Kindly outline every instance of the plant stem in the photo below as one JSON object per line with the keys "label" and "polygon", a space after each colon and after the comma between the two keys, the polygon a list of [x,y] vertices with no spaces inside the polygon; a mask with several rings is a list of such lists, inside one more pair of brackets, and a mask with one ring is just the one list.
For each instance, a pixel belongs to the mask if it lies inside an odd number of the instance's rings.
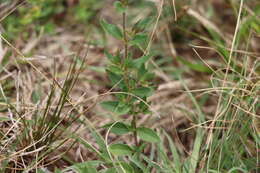
{"label": "plant stem", "polygon": [[[128,43],[126,27],[126,12],[124,12],[123,15],[123,28],[124,44],[124,50],[125,48],[124,54],[125,52],[124,57],[125,61],[128,57]],[[133,116],[132,122],[132,126],[134,129],[133,135],[135,144],[136,146],[140,146],[139,145],[137,137],[137,128],[136,124],[137,118],[135,114],[131,115]],[[127,74],[128,74],[127,69],[125,66],[126,70],[125,68],[125,73],[124,77],[127,85],[128,85],[128,88],[131,86],[127,83],[129,82]],[[127,101],[129,101],[131,97],[129,94],[127,97]],[[126,2],[127,4],[127,1]]]}
{"label": "plant stem", "polygon": [[137,137],[137,124],[136,126],[137,119],[136,115],[133,115],[132,124],[133,129],[134,127],[134,132],[133,133],[135,145],[138,147],[139,145]]}
{"label": "plant stem", "polygon": [[125,52],[125,56],[124,56],[126,60],[128,56],[128,43],[126,29],[126,12],[124,12],[123,15],[123,35],[124,33],[123,37],[124,35],[124,40]]}
{"label": "plant stem", "polygon": [[[124,58],[125,62],[128,57],[128,41],[127,37],[126,24],[126,12],[124,12],[123,15],[123,28],[124,44]],[[128,77],[128,71],[127,67],[125,63],[123,63],[124,69],[125,70],[124,73],[124,79],[128,88],[130,88]],[[129,101],[130,97],[130,95],[127,96],[127,101]]]}

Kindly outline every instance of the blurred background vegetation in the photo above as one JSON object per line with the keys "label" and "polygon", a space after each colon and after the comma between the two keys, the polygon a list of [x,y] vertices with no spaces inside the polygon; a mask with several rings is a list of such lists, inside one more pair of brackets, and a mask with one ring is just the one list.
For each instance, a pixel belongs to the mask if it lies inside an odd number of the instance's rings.
{"label": "blurred background vegetation", "polygon": [[72,26],[80,23],[85,24],[92,24],[97,18],[98,11],[102,6],[103,1],[91,0],[54,0],[38,0],[16,1],[9,1],[7,0],[1,4],[2,6],[2,16],[6,15],[9,8],[13,7],[18,8],[12,12],[12,14],[7,16],[3,21],[2,25],[6,32],[4,32],[7,37],[11,39],[17,38],[17,36],[28,37],[29,31],[40,32],[40,30],[44,30],[45,33],[52,33],[56,26],[68,25]]}
{"label": "blurred background vegetation", "polygon": [[[127,15],[127,27],[135,27],[140,19],[148,19],[151,23],[143,29],[154,37],[150,50],[153,57],[148,67],[154,74],[153,82],[155,90],[154,95],[150,97],[151,106],[162,116],[158,119],[152,116],[145,116],[138,121],[142,124],[159,130],[163,142],[158,146],[150,145],[146,152],[160,166],[167,172],[185,172],[189,173],[190,169],[197,172],[259,172],[259,150],[260,146],[259,129],[259,124],[260,105],[259,101],[260,51],[260,0],[255,0],[147,0],[129,0],[129,7]],[[120,122],[123,118],[112,115],[105,111],[95,101],[88,99],[110,90],[112,86],[105,74],[107,61],[104,54],[104,49],[116,54],[124,47],[121,42],[105,34],[100,25],[100,18],[122,27],[122,16],[118,15],[113,6],[114,0],[0,0],[0,30],[1,34],[0,49],[0,72],[1,82],[0,107],[1,147],[6,147],[12,133],[17,133],[23,130],[23,125],[17,126],[13,131],[13,121],[7,118],[14,113],[17,120],[22,115],[29,115],[40,107],[44,107],[51,88],[48,78],[52,79],[52,72],[56,71],[56,81],[61,82],[65,80],[73,55],[81,49],[89,49],[89,55],[85,65],[86,69],[79,77],[79,81],[70,95],[75,102],[79,102],[79,110],[88,110],[82,118],[69,126],[65,119],[62,128],[72,128],[68,136],[64,135],[64,139],[76,138],[71,133],[80,126],[77,135],[88,141],[95,147],[100,139],[98,135],[105,137],[107,132],[99,129],[111,119]],[[88,148],[88,143],[78,140],[74,146],[62,145],[60,151],[69,151],[57,161],[48,167],[49,170],[61,169],[78,163],[97,159],[97,155]],[[3,153],[8,151],[10,155],[17,152],[17,143],[13,143],[11,148],[1,149],[0,158],[7,156]],[[18,155],[11,163],[2,163],[8,166],[21,169],[24,165],[14,165],[23,162]],[[128,137],[117,138],[113,135],[109,136],[110,142],[120,140],[130,142]],[[143,52],[138,49],[132,49],[133,57],[139,57]],[[29,155],[23,164],[28,165],[32,163]],[[214,130],[210,131],[212,121],[216,121],[214,125]],[[241,15],[238,11],[243,1]],[[19,149],[27,145],[22,142]],[[27,58],[27,62],[19,58]],[[93,125],[86,124],[89,120]],[[236,25],[239,20],[239,24],[236,31]],[[54,96],[57,102],[59,96]],[[10,107],[9,103],[17,108]],[[217,100],[220,95],[222,100]],[[49,158],[54,157],[50,153]],[[73,115],[77,113],[71,111]]]}

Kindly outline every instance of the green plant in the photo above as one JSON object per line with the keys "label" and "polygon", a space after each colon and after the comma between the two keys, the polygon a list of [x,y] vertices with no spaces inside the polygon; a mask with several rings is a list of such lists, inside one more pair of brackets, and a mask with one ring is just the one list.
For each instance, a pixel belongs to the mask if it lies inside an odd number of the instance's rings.
{"label": "green plant", "polygon": [[116,100],[110,101],[105,101],[101,103],[102,107],[110,111],[117,116],[127,115],[127,117],[132,117],[131,123],[123,122],[113,122],[103,127],[110,129],[108,130],[111,132],[120,135],[131,133],[134,143],[133,147],[127,144],[119,143],[109,145],[109,150],[118,160],[117,164],[120,164],[122,169],[126,170],[127,166],[131,170],[135,170],[135,172],[140,172],[142,170],[134,161],[124,162],[121,157],[127,155],[134,155],[133,158],[140,162],[141,155],[147,144],[144,142],[154,143],[158,143],[160,139],[156,132],[149,128],[137,126],[138,117],[143,115],[149,113],[149,106],[146,99],[153,94],[153,87],[151,81],[153,74],[148,70],[147,65],[148,60],[153,56],[149,53],[145,51],[141,57],[134,58],[132,52],[134,49],[145,50],[149,42],[149,37],[145,30],[145,29],[150,22],[150,18],[146,18],[137,22],[132,28],[127,28],[127,13],[128,1],[124,0],[122,1],[116,1],[114,5],[118,13],[122,15],[123,20],[122,29],[116,25],[108,23],[104,20],[101,20],[101,25],[107,33],[123,42],[124,46],[124,51],[119,50],[113,55],[108,52],[105,52],[109,61],[109,64],[106,71],[115,91]]}

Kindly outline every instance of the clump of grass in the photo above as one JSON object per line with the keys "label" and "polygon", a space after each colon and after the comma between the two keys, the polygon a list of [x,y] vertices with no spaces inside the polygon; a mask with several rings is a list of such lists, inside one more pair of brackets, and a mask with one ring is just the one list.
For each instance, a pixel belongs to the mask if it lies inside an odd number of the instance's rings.
{"label": "clump of grass", "polygon": [[[202,89],[206,92],[203,95],[210,93],[210,97],[214,99],[218,98],[216,105],[216,110],[211,118],[208,115],[206,120],[198,121],[199,127],[204,128],[205,137],[202,142],[202,146],[199,152],[199,157],[195,158],[198,164],[193,171],[204,172],[259,172],[259,133],[255,124],[259,121],[259,73],[258,71],[259,61],[256,54],[254,41],[259,31],[259,22],[255,19],[259,16],[259,12],[256,7],[251,14],[246,7],[250,5],[241,0],[240,3],[230,3],[234,10],[234,17],[237,21],[236,26],[229,26],[234,28],[232,35],[233,37],[231,41],[227,38],[222,36],[229,34],[220,31],[221,27],[219,28],[214,27],[215,25],[201,14],[195,11],[196,7],[188,9],[186,13],[198,21],[208,32],[203,35],[197,32],[192,32],[178,24],[176,28],[180,29],[178,32],[184,31],[185,36],[187,34],[199,40],[205,40],[210,46],[200,46],[192,45],[192,41],[190,41],[195,53],[203,62],[198,64],[194,61],[190,62],[182,58],[176,57],[189,71],[194,71],[211,74],[210,88]],[[208,64],[207,61],[200,56],[199,49],[215,50],[221,56],[223,63],[217,68]],[[199,27],[196,28],[196,24],[193,24],[193,28],[198,31]],[[214,14],[215,19],[222,14]],[[198,136],[201,132],[197,131]],[[199,92],[197,90],[192,92]]]}
{"label": "clump of grass", "polygon": [[[1,162],[2,172],[12,172],[16,170],[21,171],[29,171],[34,170],[41,165],[44,165],[59,159],[63,153],[55,153],[59,155],[54,158],[48,158],[51,153],[56,151],[60,148],[70,139],[71,125],[79,116],[72,116],[71,111],[65,112],[64,108],[66,104],[71,104],[70,99],[70,94],[79,77],[79,73],[82,71],[84,59],[80,65],[77,64],[79,59],[77,56],[70,66],[65,79],[62,85],[57,82],[55,76],[53,79],[53,83],[47,100],[43,109],[38,106],[37,105],[35,110],[31,112],[25,112],[17,110],[15,106],[7,100],[5,102],[10,111],[14,112],[14,116],[15,122],[9,131],[5,133],[3,132],[0,140],[3,141],[1,150],[2,156]],[[10,133],[14,132],[15,134],[10,137]],[[69,148],[73,146],[74,142],[71,143]],[[58,99],[56,99],[58,95]]]}

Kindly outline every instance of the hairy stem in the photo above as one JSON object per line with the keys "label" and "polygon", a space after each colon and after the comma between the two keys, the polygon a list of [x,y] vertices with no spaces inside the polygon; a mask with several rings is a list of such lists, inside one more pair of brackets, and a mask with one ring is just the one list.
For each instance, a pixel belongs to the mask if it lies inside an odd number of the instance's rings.
{"label": "hairy stem", "polygon": [[137,119],[136,115],[133,115],[132,124],[133,129],[134,127],[133,137],[134,135],[134,141],[136,146],[140,146],[139,145],[137,137],[137,124],[136,126]]}
{"label": "hairy stem", "polygon": [[128,56],[128,44],[127,35],[126,31],[127,33],[126,28],[126,12],[124,12],[123,15],[123,31],[124,41],[125,51],[125,55],[124,56],[126,60]]}
{"label": "hairy stem", "polygon": [[[124,12],[123,15],[123,28],[124,44],[124,50],[125,48],[124,54],[125,52],[124,57],[125,61],[128,57],[128,43],[126,27],[126,12]],[[133,135],[135,144],[136,146],[140,145],[138,144],[137,133],[137,124],[136,126],[137,119],[136,115],[133,114],[132,116],[133,116],[132,122],[132,126],[134,129]],[[127,68],[125,66],[125,73],[124,77],[127,85],[130,90],[130,86],[129,84]],[[129,94],[127,97],[127,101],[128,101],[132,98],[131,97]]]}

